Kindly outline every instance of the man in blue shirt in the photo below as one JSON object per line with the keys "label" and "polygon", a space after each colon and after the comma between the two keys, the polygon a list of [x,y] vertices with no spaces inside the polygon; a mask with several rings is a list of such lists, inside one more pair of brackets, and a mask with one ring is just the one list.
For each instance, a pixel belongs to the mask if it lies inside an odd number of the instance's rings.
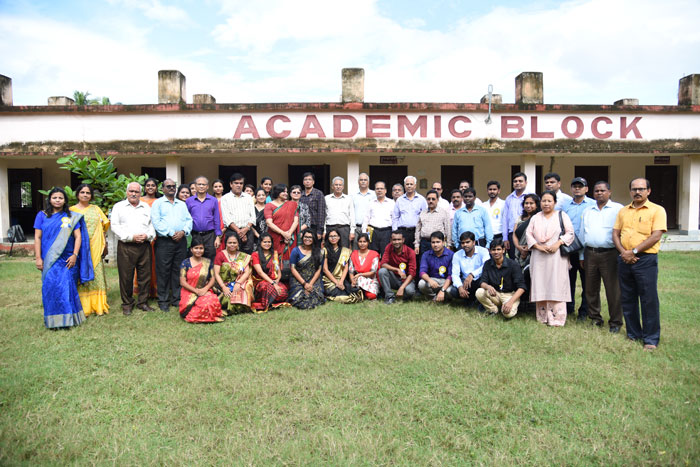
{"label": "man in blue shirt", "polygon": [[584,211],[581,226],[581,234],[579,238],[584,247],[579,256],[586,278],[586,290],[585,294],[588,308],[588,315],[595,325],[602,326],[604,322],[601,315],[600,288],[601,278],[604,283],[609,312],[609,329],[611,333],[618,333],[622,325],[623,317],[617,262],[619,254],[614,244],[612,232],[618,213],[624,206],[610,200],[610,185],[604,181],[599,181],[594,186],[594,196],[596,203]]}
{"label": "man in blue shirt", "polygon": [[170,306],[178,307],[180,298],[180,265],[187,255],[187,242],[185,237],[190,234],[192,227],[192,218],[185,203],[175,197],[176,183],[171,179],[166,179],[162,185],[164,196],[154,201],[151,211],[151,219],[156,232],[155,249],[155,267],[157,283],[158,303],[161,310],[167,312]]}
{"label": "man in blue shirt", "polygon": [[474,233],[477,245],[487,247],[491,242],[493,238],[493,232],[488,212],[484,207],[475,205],[476,197],[476,190],[473,188],[467,188],[461,193],[463,194],[464,206],[455,213],[452,225],[452,239],[456,244],[462,233],[468,231]]}
{"label": "man in blue shirt", "polygon": [[430,237],[431,249],[422,254],[421,259],[419,273],[420,280],[418,286],[421,293],[426,297],[438,302],[442,302],[449,298],[453,288],[451,278],[452,260],[454,253],[450,250],[446,248],[445,236],[440,230],[432,233]]}
{"label": "man in blue shirt", "polygon": [[461,249],[455,253],[452,259],[452,271],[451,278],[454,286],[452,289],[451,294],[454,299],[462,299],[467,306],[475,305],[476,301],[475,295],[480,283],[480,279],[485,261],[490,259],[489,251],[485,248],[475,244],[475,235],[471,232],[467,231],[462,233],[460,237],[460,243]]}
{"label": "man in blue shirt", "polygon": [[[571,220],[576,236],[580,238],[583,213],[587,208],[595,204],[594,200],[585,195],[588,191],[588,187],[586,179],[582,177],[575,177],[571,183],[571,188],[573,197],[571,201],[562,205],[561,210],[567,214]],[[586,319],[588,315],[588,310],[586,296],[586,290],[585,273],[576,254],[572,254],[569,258],[571,265],[569,272],[571,295],[571,302],[567,302],[567,316],[574,316],[575,304],[575,296],[577,275],[581,276],[582,295],[581,304],[578,310],[578,320],[582,321]]]}
{"label": "man in blue shirt", "polygon": [[426,199],[421,195],[416,192],[416,178],[410,175],[404,178],[405,193],[396,200],[394,210],[392,214],[392,231],[401,231],[404,236],[405,244],[412,248],[415,242],[415,232],[420,213],[424,210],[428,208]]}

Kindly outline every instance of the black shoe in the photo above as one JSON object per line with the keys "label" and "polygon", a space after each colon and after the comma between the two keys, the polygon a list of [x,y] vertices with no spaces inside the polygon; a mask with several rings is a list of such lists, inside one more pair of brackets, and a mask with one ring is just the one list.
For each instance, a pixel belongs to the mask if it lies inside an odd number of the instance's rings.
{"label": "black shoe", "polygon": [[609,332],[615,334],[620,332],[620,326],[611,326],[609,330]]}
{"label": "black shoe", "polygon": [[579,313],[577,319],[578,321],[582,322],[586,320],[587,319],[587,315],[583,315]]}
{"label": "black shoe", "polygon": [[165,306],[166,307],[160,306],[162,307],[159,307],[162,312],[169,312],[169,307]]}
{"label": "black shoe", "polygon": [[123,314],[126,316],[128,316],[132,314],[132,308],[130,307],[127,307],[123,308]]}
{"label": "black shoe", "polygon": [[386,305],[390,305],[394,304],[396,299],[392,296],[385,299],[384,302]]}
{"label": "black shoe", "polygon": [[601,321],[591,321],[591,325],[594,325],[598,327],[602,327],[604,323]]}
{"label": "black shoe", "polygon": [[142,305],[138,305],[137,308],[143,311],[148,312],[152,312],[156,310],[147,304],[140,304]]}

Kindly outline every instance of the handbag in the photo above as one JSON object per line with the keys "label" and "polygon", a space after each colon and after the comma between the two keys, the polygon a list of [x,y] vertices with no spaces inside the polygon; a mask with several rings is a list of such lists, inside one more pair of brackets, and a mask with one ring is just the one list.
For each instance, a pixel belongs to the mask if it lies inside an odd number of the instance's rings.
{"label": "handbag", "polygon": [[[568,256],[579,251],[583,249],[583,245],[574,232],[574,239],[570,245],[562,244],[559,250],[562,256]],[[559,217],[561,232],[562,235],[565,231],[563,223],[562,211],[559,211]]]}

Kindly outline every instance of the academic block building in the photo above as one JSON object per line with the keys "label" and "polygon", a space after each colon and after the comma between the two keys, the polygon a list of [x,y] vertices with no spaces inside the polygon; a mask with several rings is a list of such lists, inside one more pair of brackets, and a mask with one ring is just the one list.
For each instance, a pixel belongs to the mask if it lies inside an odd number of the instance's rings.
{"label": "academic block building", "polygon": [[276,183],[301,184],[303,172],[312,171],[316,176],[316,187],[329,194],[332,177],[344,176],[349,193],[356,191],[359,172],[368,172],[371,182],[382,180],[392,185],[410,174],[418,179],[418,191],[424,194],[434,181],[442,181],[446,195],[463,179],[469,180],[481,199],[486,199],[486,185],[489,180],[501,181],[503,198],[510,192],[511,174],[521,171],[528,175],[529,187],[541,193],[544,173],[559,172],[565,192],[574,176],[584,176],[591,185],[598,180],[610,181],[614,200],[624,204],[630,203],[628,184],[633,177],[647,177],[651,182],[651,200],[666,207],[669,227],[690,240],[698,237],[700,202],[700,73],[680,79],[677,106],[641,106],[635,98],[602,105],[568,105],[544,104],[542,73],[524,72],[515,78],[515,103],[503,103],[500,94],[485,95],[478,103],[364,103],[364,69],[343,69],[342,74],[342,102],[233,104],[217,103],[211,95],[194,95],[191,104],[186,99],[185,76],[177,70],[158,72],[158,103],[141,105],[76,106],[68,97],[50,97],[46,106],[12,105],[12,79],[0,75],[0,228],[4,238],[10,225],[19,223],[30,236],[34,217],[44,202],[37,189],[78,184],[68,171],[59,169],[55,159],[70,153],[114,155],[119,173],[146,173],[162,181],[167,176],[179,182],[189,182],[199,175],[227,180],[233,172],[241,172],[253,186],[265,175]]}

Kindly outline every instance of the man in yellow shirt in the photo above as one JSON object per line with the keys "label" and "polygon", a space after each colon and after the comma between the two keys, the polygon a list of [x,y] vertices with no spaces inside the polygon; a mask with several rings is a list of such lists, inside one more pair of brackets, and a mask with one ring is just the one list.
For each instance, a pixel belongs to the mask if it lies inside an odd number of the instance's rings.
{"label": "man in yellow shirt", "polygon": [[[645,350],[652,350],[657,348],[660,336],[659,300],[657,290],[658,268],[658,254],[660,247],[660,239],[667,228],[665,211],[663,207],[649,201],[648,197],[651,192],[649,179],[637,178],[630,182],[631,203],[620,210],[613,228],[613,241],[620,254],[618,261],[618,275],[621,292],[622,308],[629,340],[643,340]],[[640,304],[642,321],[640,325]]]}

